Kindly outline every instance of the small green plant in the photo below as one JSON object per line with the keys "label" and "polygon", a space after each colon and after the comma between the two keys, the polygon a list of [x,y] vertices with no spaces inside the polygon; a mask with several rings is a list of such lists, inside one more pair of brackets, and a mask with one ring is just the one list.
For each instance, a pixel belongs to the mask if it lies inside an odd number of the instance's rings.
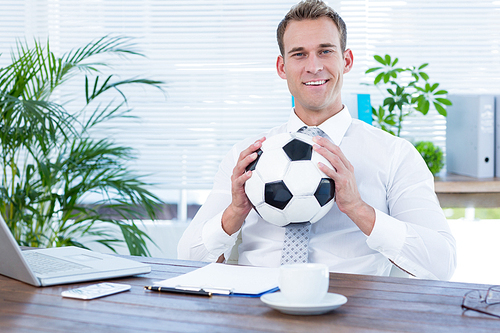
{"label": "small green plant", "polygon": [[372,111],[374,123],[382,129],[394,135],[400,136],[402,127],[403,120],[417,110],[425,116],[429,111],[432,103],[438,113],[446,117],[446,106],[452,105],[451,101],[446,98],[447,90],[439,89],[439,83],[430,83],[428,74],[423,71],[428,65],[426,62],[418,67],[396,67],[399,61],[397,58],[392,59],[390,55],[380,56],[375,54],[374,58],[381,66],[370,68],[365,73],[367,74],[372,73],[376,74],[372,85],[378,88],[385,97],[382,105],[377,107],[372,107]]}
{"label": "small green plant", "polygon": [[423,158],[432,174],[434,175],[438,174],[441,169],[442,169],[444,165],[443,154],[442,150],[431,142],[429,141],[421,141],[414,144],[416,148]]}

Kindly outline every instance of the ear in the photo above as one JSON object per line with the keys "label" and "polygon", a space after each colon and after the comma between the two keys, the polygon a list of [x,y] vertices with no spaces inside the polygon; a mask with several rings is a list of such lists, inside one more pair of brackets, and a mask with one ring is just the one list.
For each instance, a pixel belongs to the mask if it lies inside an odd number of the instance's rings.
{"label": "ear", "polygon": [[284,59],[280,54],[277,59],[276,66],[278,75],[283,79],[286,79],[286,75],[284,65]]}
{"label": "ear", "polygon": [[351,50],[349,49],[347,49],[344,53],[344,69],[343,73],[345,74],[349,72],[352,68],[353,64],[353,54]]}

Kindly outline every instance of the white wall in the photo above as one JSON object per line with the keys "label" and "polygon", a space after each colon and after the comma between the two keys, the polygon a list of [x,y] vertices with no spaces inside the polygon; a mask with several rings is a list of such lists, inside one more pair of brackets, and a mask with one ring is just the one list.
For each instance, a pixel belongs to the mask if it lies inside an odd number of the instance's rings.
{"label": "white wall", "polygon": [[500,220],[473,220],[461,219],[459,220],[449,220],[450,226],[457,243],[457,253],[458,263],[456,272],[451,280],[455,281],[490,284],[500,284],[500,265],[498,264],[500,255],[500,243],[498,240],[500,233]]}

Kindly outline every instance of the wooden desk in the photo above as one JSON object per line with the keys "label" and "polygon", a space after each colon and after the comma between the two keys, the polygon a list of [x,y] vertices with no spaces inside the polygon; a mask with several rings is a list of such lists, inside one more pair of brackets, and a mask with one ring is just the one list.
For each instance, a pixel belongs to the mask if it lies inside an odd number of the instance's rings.
{"label": "wooden desk", "polygon": [[143,286],[162,279],[173,277],[204,265],[206,263],[162,259],[142,258],[133,259],[152,264],[152,273],[137,277],[116,279],[115,282],[132,284],[131,291],[89,301],[61,298],[61,291],[91,283],[87,283],[41,288],[37,288],[0,275],[0,331],[19,332],[199,332],[386,332],[491,332],[500,330],[500,320],[469,311],[464,315],[460,307],[463,294],[470,289],[486,290],[487,286],[480,285],[399,278],[341,274],[330,274],[330,291],[348,296],[348,302],[338,309],[326,314],[317,316],[295,316],[283,314],[268,307],[257,298],[218,296],[210,297],[150,292],[144,290]]}
{"label": "wooden desk", "polygon": [[500,177],[480,179],[466,176],[452,174],[448,174],[443,177],[436,177],[435,182],[435,190],[438,197],[443,208],[448,207],[467,207],[490,208],[500,208]]}

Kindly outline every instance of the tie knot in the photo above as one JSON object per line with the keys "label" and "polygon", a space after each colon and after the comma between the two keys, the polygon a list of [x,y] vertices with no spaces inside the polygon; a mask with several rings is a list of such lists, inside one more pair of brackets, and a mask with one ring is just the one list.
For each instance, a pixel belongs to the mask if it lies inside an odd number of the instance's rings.
{"label": "tie knot", "polygon": [[314,127],[302,126],[297,132],[305,134],[311,136],[311,137],[318,136],[326,137],[327,136],[325,132],[319,128],[318,127]]}

